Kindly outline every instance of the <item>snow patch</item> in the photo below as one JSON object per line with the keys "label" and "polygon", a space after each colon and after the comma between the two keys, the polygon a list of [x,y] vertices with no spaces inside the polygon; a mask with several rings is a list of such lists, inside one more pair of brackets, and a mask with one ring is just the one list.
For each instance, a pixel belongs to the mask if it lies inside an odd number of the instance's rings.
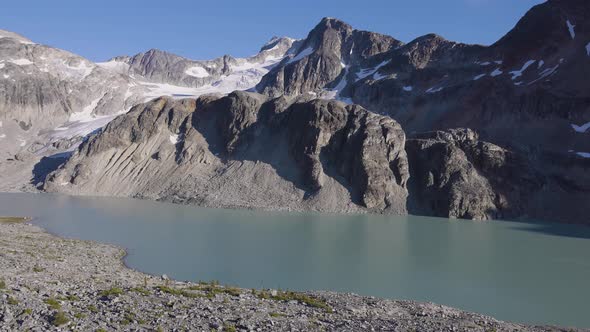
{"label": "snow patch", "polygon": [[541,59],[538,63],[538,65],[537,69],[539,69],[544,65],[544,61],[542,60]]}
{"label": "snow patch", "polygon": [[69,121],[72,122],[86,122],[91,121],[96,117],[92,116],[92,113],[102,98],[103,97],[100,97],[95,100],[91,102],[91,104],[85,107],[84,108],[81,112],[72,113],[70,116]]}
{"label": "snow patch", "polygon": [[6,137],[6,135],[4,134],[0,134],[0,139],[2,139]]}
{"label": "snow patch", "polygon": [[390,76],[381,74],[378,72],[381,68],[385,66],[391,62],[391,60],[386,60],[376,66],[376,67],[364,69],[360,71],[356,74],[356,80],[354,81],[358,81],[370,76],[373,76],[374,81],[375,80],[380,80],[384,78]]}
{"label": "snow patch", "polygon": [[587,55],[590,56],[590,41],[586,46]]}
{"label": "snow patch", "polygon": [[540,77],[527,84],[530,85],[551,75],[558,69],[559,65],[558,63],[556,66],[549,68],[547,68],[540,72]]}
{"label": "snow patch", "polygon": [[590,129],[590,122],[587,123],[579,126],[578,125],[572,124],[571,125],[574,130],[579,133],[584,133]]}
{"label": "snow patch", "polygon": [[203,68],[203,67],[196,65],[195,66],[185,69],[185,74],[187,74],[187,75],[199,78],[204,78],[210,76],[206,69]]}
{"label": "snow patch", "polygon": [[428,89],[427,88],[426,93],[436,93],[441,91],[445,88],[443,87],[436,88],[432,87]]}
{"label": "snow patch", "polygon": [[574,31],[575,26],[568,20],[566,22],[570,35],[572,39],[575,39],[575,29]]}
{"label": "snow patch", "polygon": [[476,81],[487,75],[488,74],[483,73],[485,74],[481,74],[474,77],[473,80]]}
{"label": "snow patch", "polygon": [[486,62],[478,63],[482,66],[487,66],[491,64],[491,63],[487,61]]}
{"label": "snow patch", "polygon": [[10,62],[16,65],[20,66],[24,66],[33,64],[33,62],[27,59],[21,58],[22,59],[11,60],[7,60]]}
{"label": "snow patch", "polygon": [[409,92],[413,90],[413,87],[411,86],[404,86],[403,89],[404,91]]}
{"label": "snow patch", "polygon": [[115,60],[113,60],[106,62],[96,63],[99,67],[115,72],[123,74],[127,73],[129,69],[129,65],[127,63]]}
{"label": "snow patch", "polygon": [[348,74],[348,67],[345,67],[345,68],[342,74],[342,77],[337,86],[330,90],[327,90],[325,94],[323,96],[324,99],[333,99],[341,101],[348,104],[352,104],[352,99],[343,97],[340,95],[342,91],[348,84],[347,76]]}
{"label": "snow patch", "polygon": [[583,158],[590,158],[590,152],[576,152],[577,155]]}
{"label": "snow patch", "polygon": [[373,74],[373,79],[377,81],[388,77],[391,75],[385,75],[378,72],[377,72]]}
{"label": "snow patch", "polygon": [[501,75],[503,72],[498,68],[496,69],[491,73],[489,74],[493,77],[495,77]]}
{"label": "snow patch", "polygon": [[307,47],[307,48],[301,51],[294,57],[290,59],[289,60],[286,64],[290,64],[294,62],[296,62],[302,59],[307,56],[311,55],[313,53],[314,49],[311,47]]}
{"label": "snow patch", "polygon": [[516,80],[515,79],[520,77],[527,68],[536,62],[536,60],[530,60],[526,62],[520,70],[512,71],[509,73],[514,76],[512,76],[512,80]]}
{"label": "snow patch", "polygon": [[5,64],[4,63],[0,63],[0,69],[4,68]]}
{"label": "snow patch", "polygon": [[175,134],[174,135],[170,135],[169,139],[172,144],[176,145],[178,142],[178,138],[179,136]]}

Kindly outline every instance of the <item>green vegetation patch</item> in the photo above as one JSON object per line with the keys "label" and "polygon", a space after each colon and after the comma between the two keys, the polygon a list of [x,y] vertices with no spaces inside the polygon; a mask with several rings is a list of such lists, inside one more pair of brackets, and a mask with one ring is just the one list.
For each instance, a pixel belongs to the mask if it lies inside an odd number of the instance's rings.
{"label": "green vegetation patch", "polygon": [[61,309],[61,305],[59,301],[57,299],[53,298],[49,298],[44,301],[50,308],[55,310],[59,310]]}
{"label": "green vegetation patch", "polygon": [[198,294],[193,293],[183,289],[178,289],[166,286],[157,286],[156,288],[160,291],[169,294],[178,296],[182,296],[190,298],[197,298],[201,296]]}
{"label": "green vegetation patch", "polygon": [[134,287],[136,288],[132,288],[131,290],[142,295],[146,296],[150,295],[150,291],[147,289],[143,287]]}
{"label": "green vegetation patch", "polygon": [[223,328],[223,331],[228,332],[236,332],[237,330],[235,326],[230,324],[225,324]]}
{"label": "green vegetation patch", "polygon": [[242,293],[239,288],[228,286],[220,286],[217,280],[209,283],[203,282],[199,282],[199,284],[194,286],[188,287],[187,289],[195,291],[200,291],[205,293],[205,296],[211,298],[218,294],[227,294],[233,296],[238,296]]}
{"label": "green vegetation patch", "polygon": [[124,294],[124,290],[118,287],[113,287],[113,288],[106,290],[101,291],[99,294],[102,297],[118,296]]}
{"label": "green vegetation patch", "polygon": [[1,216],[0,217],[0,223],[21,223],[30,220],[30,218],[24,217],[11,217],[5,216],[7,217]]}
{"label": "green vegetation patch", "polygon": [[308,306],[322,309],[331,314],[332,309],[324,300],[304,294],[291,291],[277,291],[275,295],[269,291],[263,290],[259,292],[254,291],[253,293],[260,299],[269,299],[277,301],[281,301],[286,302],[291,301],[295,301],[306,304]]}
{"label": "green vegetation patch", "polygon": [[65,313],[61,311],[57,311],[52,317],[51,319],[51,323],[55,326],[59,326],[67,324],[70,320],[69,319]]}
{"label": "green vegetation patch", "polygon": [[45,269],[36,265],[36,266],[33,267],[33,271],[37,273],[39,273],[45,271]]}
{"label": "green vegetation patch", "polygon": [[8,297],[7,302],[10,305],[17,305],[19,303],[17,299],[16,301],[16,299],[12,297]]}
{"label": "green vegetation patch", "polygon": [[4,289],[6,288],[6,284],[4,280],[2,279],[0,279],[0,289]]}

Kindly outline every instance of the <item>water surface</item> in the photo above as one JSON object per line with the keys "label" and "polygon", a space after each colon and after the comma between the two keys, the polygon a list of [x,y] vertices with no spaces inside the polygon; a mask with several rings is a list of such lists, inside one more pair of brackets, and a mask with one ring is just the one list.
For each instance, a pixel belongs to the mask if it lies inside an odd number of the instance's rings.
{"label": "water surface", "polygon": [[503,320],[539,324],[590,327],[590,227],[508,222],[475,222],[411,216],[399,217],[372,215],[331,215],[308,213],[278,213],[232,210],[210,209],[131,199],[78,197],[44,194],[0,194],[0,215],[20,215],[36,217],[36,223],[61,236],[101,241],[129,248],[126,262],[130,267],[156,275],[166,274],[180,280],[218,280],[222,283],[244,287],[344,291],[387,298],[429,301],[490,315]]}

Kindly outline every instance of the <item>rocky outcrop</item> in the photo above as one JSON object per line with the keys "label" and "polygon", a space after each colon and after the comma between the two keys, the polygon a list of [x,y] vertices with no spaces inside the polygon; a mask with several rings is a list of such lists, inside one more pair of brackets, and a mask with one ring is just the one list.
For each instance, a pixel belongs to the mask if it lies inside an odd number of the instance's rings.
{"label": "rocky outcrop", "polygon": [[360,211],[364,209],[394,213],[406,213],[406,183],[409,176],[407,159],[404,149],[405,134],[394,120],[371,113],[358,106],[348,106],[337,101],[272,99],[254,93],[236,92],[226,97],[207,96],[194,100],[187,99],[178,101],[163,97],[137,107],[127,114],[116,118],[100,133],[90,138],[68,162],[50,176],[45,185],[45,190],[84,194],[139,196],[165,200],[190,202],[213,206],[236,206],[281,209],[308,209],[324,211]]}
{"label": "rocky outcrop", "polygon": [[486,220],[513,217],[522,211],[519,205],[521,196],[515,192],[531,192],[542,187],[542,180],[532,174],[527,174],[528,178],[519,178],[523,166],[526,170],[526,164],[508,151],[490,143],[479,141],[476,133],[471,130],[459,129],[455,130],[432,132],[416,135],[407,141],[406,146],[411,167],[411,192],[410,209],[413,213],[446,217]]}
{"label": "rocky outcrop", "polygon": [[546,220],[581,223],[586,223],[583,201],[588,199],[590,186],[590,162],[574,157],[559,160],[554,154],[550,156],[538,151],[528,151],[510,150],[485,141],[481,141],[476,133],[469,129],[457,129],[453,130],[431,132],[414,135],[406,141],[410,172],[408,209],[410,213],[443,217],[462,218],[483,220],[492,219],[523,219]]}

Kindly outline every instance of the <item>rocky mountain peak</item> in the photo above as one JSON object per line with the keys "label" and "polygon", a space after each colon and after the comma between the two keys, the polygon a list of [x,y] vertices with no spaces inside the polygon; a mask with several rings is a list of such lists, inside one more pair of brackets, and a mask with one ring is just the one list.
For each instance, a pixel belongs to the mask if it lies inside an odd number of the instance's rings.
{"label": "rocky mountain peak", "polygon": [[0,29],[0,39],[7,38],[11,39],[27,44],[34,44],[31,40],[23,36],[13,32],[5,30]]}
{"label": "rocky mountain peak", "polygon": [[498,54],[503,54],[507,63],[522,61],[527,56],[533,55],[544,58],[554,56],[574,44],[579,48],[583,48],[590,40],[590,8],[587,1],[581,0],[552,0],[535,6],[528,11],[512,30],[491,47]]}
{"label": "rocky mountain peak", "polygon": [[348,72],[347,68],[356,65],[361,61],[369,57],[386,52],[403,44],[403,43],[389,36],[366,31],[355,30],[345,22],[332,18],[323,18],[300,44],[294,46],[292,54],[284,60],[268,74],[264,78],[257,87],[258,91],[272,96],[300,94],[317,90],[328,86],[336,86]]}
{"label": "rocky mountain peak", "polygon": [[259,53],[272,50],[276,48],[281,48],[286,47],[287,49],[290,48],[294,41],[294,39],[284,36],[283,37],[273,36],[267,43],[262,46],[259,52]]}

